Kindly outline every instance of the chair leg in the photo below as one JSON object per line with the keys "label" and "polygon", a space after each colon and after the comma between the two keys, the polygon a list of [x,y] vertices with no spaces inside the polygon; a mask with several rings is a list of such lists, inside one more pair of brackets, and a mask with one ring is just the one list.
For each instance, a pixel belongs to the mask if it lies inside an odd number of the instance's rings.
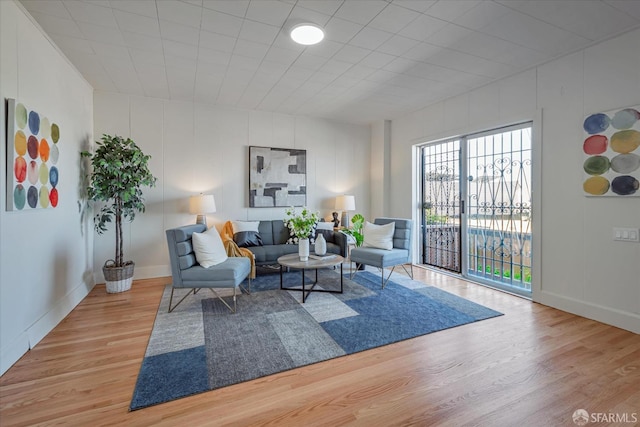
{"label": "chair leg", "polygon": [[351,267],[351,263],[350,266],[350,277],[348,278],[352,279],[359,270],[360,266],[364,265],[361,263],[357,263],[356,261],[355,266],[355,270]]}
{"label": "chair leg", "polygon": [[180,300],[179,302],[172,307],[172,301],[174,293],[174,288],[172,287],[169,305],[168,313],[170,313],[182,302],[192,293],[195,295],[199,289],[192,289],[185,295]]}
{"label": "chair leg", "polygon": [[248,277],[248,288],[243,287],[242,284],[239,285],[241,289],[241,293],[242,292],[244,291],[247,295],[251,295],[251,279],[252,278]]}
{"label": "chair leg", "polygon": [[402,264],[402,267],[407,274],[408,275],[413,279],[413,265],[411,262],[410,267],[410,271],[408,271],[405,264]]}
{"label": "chair leg", "polygon": [[233,309],[213,288],[209,288],[214,295],[233,313],[236,313],[236,291],[237,287],[234,287],[233,302]]}
{"label": "chair leg", "polygon": [[[384,269],[382,269],[381,273],[382,287],[383,289],[390,278],[395,269],[396,266],[393,266],[389,274],[385,280],[384,277]],[[410,264],[410,270],[407,270],[405,264],[401,264],[402,267],[407,274],[413,279],[413,264]]]}
{"label": "chair leg", "polygon": [[[170,313],[188,297],[192,293],[195,295],[201,288],[196,288],[190,289],[188,293],[183,296],[176,304],[172,306],[172,302],[174,294],[174,288],[172,287],[169,304],[168,312]],[[237,307],[236,303],[237,295],[237,287],[234,287],[233,302],[233,307],[230,306],[213,288],[209,288],[214,295],[233,313],[236,313]],[[250,283],[249,288],[250,290]]]}
{"label": "chair leg", "polygon": [[[384,268],[379,268],[381,276],[381,285],[383,290],[395,269],[396,266],[393,266],[390,271],[388,276],[385,279]],[[407,274],[413,279],[413,264],[410,264],[410,272],[403,263],[401,265],[402,267]],[[358,271],[358,263],[356,263],[356,269],[351,268],[350,279],[352,279]]]}
{"label": "chair leg", "polygon": [[384,289],[387,283],[395,269],[396,266],[393,266],[390,271],[388,276],[387,276],[385,280],[384,273],[384,267],[381,271],[382,289]]}

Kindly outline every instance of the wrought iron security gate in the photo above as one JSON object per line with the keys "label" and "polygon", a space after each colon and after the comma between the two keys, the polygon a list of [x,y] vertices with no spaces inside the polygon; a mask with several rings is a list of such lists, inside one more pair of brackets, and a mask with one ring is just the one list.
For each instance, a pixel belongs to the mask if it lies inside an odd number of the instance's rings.
{"label": "wrought iron security gate", "polygon": [[468,259],[468,275],[481,280],[491,281],[493,285],[517,293],[530,294],[531,290],[531,171],[531,123],[515,126],[484,134],[474,135],[467,137],[468,209],[467,223]]}
{"label": "wrought iron security gate", "polygon": [[461,273],[461,230],[460,226],[461,212],[460,181],[460,140],[456,139],[439,143],[427,145],[422,148],[423,185],[422,215],[423,263]]}
{"label": "wrought iron security gate", "polygon": [[428,144],[421,147],[422,161],[422,263],[449,270],[502,289],[529,296],[531,292],[531,140],[531,122],[483,133]]}

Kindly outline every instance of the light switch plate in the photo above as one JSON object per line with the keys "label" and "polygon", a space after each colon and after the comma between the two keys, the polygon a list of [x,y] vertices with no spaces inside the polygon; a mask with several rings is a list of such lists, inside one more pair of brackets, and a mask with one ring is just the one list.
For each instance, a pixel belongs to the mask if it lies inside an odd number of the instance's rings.
{"label": "light switch plate", "polygon": [[614,227],[613,232],[613,241],[640,242],[640,230],[636,228],[632,228]]}

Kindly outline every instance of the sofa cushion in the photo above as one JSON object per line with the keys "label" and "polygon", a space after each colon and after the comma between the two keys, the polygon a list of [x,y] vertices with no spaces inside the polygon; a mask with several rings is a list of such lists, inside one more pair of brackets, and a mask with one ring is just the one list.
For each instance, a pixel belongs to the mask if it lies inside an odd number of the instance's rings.
{"label": "sofa cushion", "polygon": [[252,231],[259,232],[259,227],[260,221],[232,221],[233,234],[240,232],[247,231]]}
{"label": "sofa cushion", "polygon": [[270,245],[274,244],[273,228],[272,221],[260,221],[259,228],[259,232],[264,246],[265,245]]}
{"label": "sofa cushion", "polygon": [[[181,272],[182,278],[183,286],[188,287],[196,283],[202,287],[230,287],[242,282],[249,273],[251,268],[251,264],[248,258],[240,257],[229,257],[226,261],[206,269],[200,266],[195,266]],[[212,276],[212,272],[215,272],[215,276]]]}
{"label": "sofa cushion", "polygon": [[393,239],[395,228],[395,223],[391,222],[383,225],[377,225],[369,222],[365,222],[363,232],[364,238],[363,247],[369,247],[381,249],[390,250],[393,248]]}
{"label": "sofa cushion", "polygon": [[359,247],[351,249],[350,257],[353,262],[380,267],[385,267],[395,265],[406,262],[409,254],[409,251],[405,249],[393,249],[389,250],[367,247]]}
{"label": "sofa cushion", "polygon": [[261,236],[258,232],[252,231],[243,231],[241,232],[235,233],[233,238],[236,243],[239,247],[243,247],[262,246],[263,244]]}
{"label": "sofa cushion", "polygon": [[322,221],[317,223],[316,234],[316,238],[318,234],[322,234],[325,239],[327,243],[334,243],[334,224],[331,222],[324,222]]}
{"label": "sofa cushion", "polygon": [[172,265],[172,273],[174,265],[181,270],[187,269],[197,264],[192,245],[192,239],[191,237],[193,232],[203,232],[207,230],[206,226],[203,224],[193,224],[187,226],[166,230],[166,235],[169,248],[169,252]]}
{"label": "sofa cushion", "polygon": [[284,221],[282,220],[274,220],[270,221],[272,225],[273,235],[273,244],[286,244],[286,242],[289,237],[289,230]]}
{"label": "sofa cushion", "polygon": [[256,263],[275,263],[277,259],[281,256],[289,254],[298,252],[298,245],[289,245],[283,244],[281,245],[265,245],[257,247],[249,247],[248,249],[254,254]]}
{"label": "sofa cushion", "polygon": [[210,229],[202,233],[193,232],[192,237],[192,244],[196,259],[201,266],[205,268],[211,267],[226,261],[228,257],[220,236],[215,227],[211,227]]}

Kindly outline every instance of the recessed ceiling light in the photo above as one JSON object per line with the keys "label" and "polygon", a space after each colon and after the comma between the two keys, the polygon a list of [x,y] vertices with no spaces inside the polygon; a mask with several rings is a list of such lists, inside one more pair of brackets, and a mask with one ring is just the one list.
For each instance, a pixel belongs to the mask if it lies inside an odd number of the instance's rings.
{"label": "recessed ceiling light", "polygon": [[308,23],[302,23],[294,26],[290,31],[290,36],[296,43],[304,45],[313,45],[318,43],[323,40],[324,36],[324,32],[322,28],[314,24]]}

